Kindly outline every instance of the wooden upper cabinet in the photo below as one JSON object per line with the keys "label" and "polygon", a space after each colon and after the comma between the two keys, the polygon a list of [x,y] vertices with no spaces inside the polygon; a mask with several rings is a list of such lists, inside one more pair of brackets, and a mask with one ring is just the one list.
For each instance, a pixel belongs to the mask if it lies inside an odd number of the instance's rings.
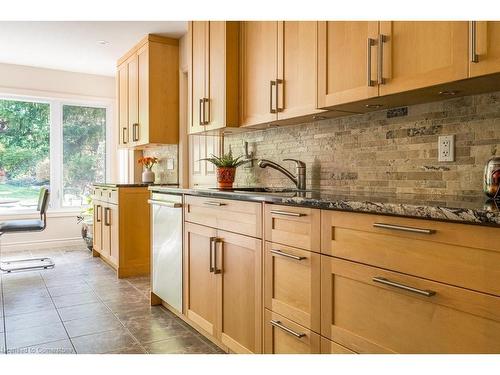
{"label": "wooden upper cabinet", "polygon": [[277,117],[275,95],[277,88],[276,88],[278,49],[277,50],[278,21],[246,21],[241,23],[240,30],[240,101],[240,126],[247,126],[276,121]]}
{"label": "wooden upper cabinet", "polygon": [[469,76],[473,77],[500,72],[500,22],[496,21],[475,21],[469,23],[470,28],[469,39],[470,37]]}
{"label": "wooden upper cabinet", "polygon": [[128,65],[125,63],[118,67],[117,78],[118,114],[119,134],[119,146],[126,146],[129,141],[128,111]]}
{"label": "wooden upper cabinet", "polygon": [[318,25],[318,74],[317,78],[318,98],[318,107],[323,108],[341,104],[353,102],[378,96],[377,71],[377,54],[378,22],[342,22],[334,21],[330,22],[320,21]]}
{"label": "wooden upper cabinet", "polygon": [[317,53],[317,22],[313,21],[283,21],[278,23],[278,73],[277,77],[279,81],[277,82],[278,92],[277,102],[278,120],[314,114],[322,111],[317,109],[317,83],[316,85],[317,67],[316,59]]}
{"label": "wooden upper cabinet", "polygon": [[119,146],[140,148],[152,144],[174,144],[178,142],[179,134],[179,61],[178,40],[152,35],[148,35],[118,61],[118,88],[119,124]]}
{"label": "wooden upper cabinet", "polygon": [[468,23],[463,21],[450,22],[438,21],[385,21],[380,23],[380,34],[384,39],[380,46],[382,55],[380,59],[383,67],[383,83],[379,85],[379,92],[381,96],[427,87],[468,78]]}
{"label": "wooden upper cabinet", "polygon": [[219,129],[226,127],[237,127],[239,122],[238,112],[239,44],[239,22],[209,21],[191,21],[189,25],[191,44],[191,62],[190,66],[191,72],[191,123],[189,129],[191,134]]}

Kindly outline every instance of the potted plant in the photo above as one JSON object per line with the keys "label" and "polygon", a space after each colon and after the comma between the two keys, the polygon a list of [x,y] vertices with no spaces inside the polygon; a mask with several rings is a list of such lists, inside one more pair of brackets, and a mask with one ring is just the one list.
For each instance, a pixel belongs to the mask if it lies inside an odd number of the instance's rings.
{"label": "potted plant", "polygon": [[142,165],[145,169],[142,174],[142,182],[147,183],[153,183],[155,180],[155,175],[153,171],[151,170],[153,166],[157,163],[158,163],[158,159],[155,157],[143,157],[139,158],[138,163]]}
{"label": "potted plant", "polygon": [[218,185],[219,189],[232,189],[235,178],[236,168],[241,165],[247,162],[249,160],[242,160],[243,156],[233,157],[231,150],[226,154],[221,155],[223,156],[218,157],[212,154],[211,158],[200,159],[205,160],[215,165],[216,167]]}

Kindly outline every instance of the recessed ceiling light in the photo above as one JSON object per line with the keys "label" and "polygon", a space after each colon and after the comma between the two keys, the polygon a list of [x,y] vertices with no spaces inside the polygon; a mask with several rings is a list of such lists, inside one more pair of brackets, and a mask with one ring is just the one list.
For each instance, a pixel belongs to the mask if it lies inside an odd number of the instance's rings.
{"label": "recessed ceiling light", "polygon": [[98,40],[97,43],[101,45],[105,45],[109,44],[109,42],[105,40]]}

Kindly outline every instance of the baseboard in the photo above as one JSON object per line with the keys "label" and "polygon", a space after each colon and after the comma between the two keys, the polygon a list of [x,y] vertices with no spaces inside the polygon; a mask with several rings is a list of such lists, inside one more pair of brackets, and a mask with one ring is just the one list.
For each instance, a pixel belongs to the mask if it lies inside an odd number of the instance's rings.
{"label": "baseboard", "polygon": [[78,246],[82,245],[84,248],[86,245],[84,241],[81,237],[73,237],[71,238],[51,239],[47,240],[29,241],[18,242],[8,243],[1,243],[1,249],[2,253],[6,253],[10,251],[30,250],[43,249],[62,247],[71,246]]}

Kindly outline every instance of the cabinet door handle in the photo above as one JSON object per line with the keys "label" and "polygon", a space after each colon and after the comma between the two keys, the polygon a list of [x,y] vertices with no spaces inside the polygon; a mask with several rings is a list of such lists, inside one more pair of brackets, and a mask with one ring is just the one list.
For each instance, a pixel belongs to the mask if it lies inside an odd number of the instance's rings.
{"label": "cabinet door handle", "polygon": [[284,81],[281,79],[276,79],[276,83],[275,88],[276,88],[275,93],[276,91],[275,99],[276,97],[276,112],[283,112],[284,110],[284,106],[282,107],[279,106],[279,87],[280,83],[283,87]]}
{"label": "cabinet door handle", "polygon": [[203,121],[204,112],[202,108],[203,108],[204,104],[203,98],[200,98],[199,101],[199,125],[204,125],[204,119]]}
{"label": "cabinet door handle", "polygon": [[[132,123],[133,135],[133,141],[139,141],[139,125],[138,123],[134,123],[133,125]],[[137,128],[137,132],[136,130]]]}
{"label": "cabinet door handle", "polygon": [[210,103],[209,98],[203,98],[203,125],[209,125],[210,121]]}
{"label": "cabinet door handle", "polygon": [[479,61],[479,57],[476,51],[477,47],[477,26],[476,21],[470,21],[469,24],[470,52],[470,62],[473,63],[478,63]]}
{"label": "cabinet door handle", "polygon": [[371,281],[389,286],[390,286],[407,291],[428,297],[434,296],[437,292],[430,290],[424,290],[416,288],[395,282],[394,282],[382,277],[373,277]]}
{"label": "cabinet door handle", "polygon": [[379,34],[378,47],[378,55],[377,74],[378,84],[380,85],[385,84],[385,80],[383,76],[383,53],[384,43],[386,40],[386,36],[382,34]]}
{"label": "cabinet door handle", "polygon": [[96,222],[101,222],[101,219],[99,215],[101,209],[101,205],[97,205],[96,208]]}
{"label": "cabinet door handle", "polygon": [[280,250],[274,250],[274,249],[270,251],[270,252],[276,255],[277,255],[289,258],[300,261],[306,259],[306,257],[293,255],[288,253],[283,252]]}
{"label": "cabinet door handle", "polygon": [[297,217],[301,217],[306,216],[306,214],[295,212],[284,211],[278,210],[271,210],[270,212],[271,214],[287,216]]}
{"label": "cabinet door handle", "polygon": [[215,238],[213,242],[214,243],[214,247],[213,253],[214,251],[214,264],[213,266],[214,270],[214,274],[221,274],[222,272],[222,268],[217,269],[217,243],[220,243],[222,247],[223,242],[222,239],[218,238]]}
{"label": "cabinet door handle", "polygon": [[271,320],[270,323],[274,326],[298,338],[302,338],[306,336],[306,334],[304,333],[299,333],[283,325],[282,325],[281,321],[275,320]]}
{"label": "cabinet door handle", "polygon": [[375,223],[374,222],[373,227],[385,229],[396,230],[400,231],[416,233],[425,234],[431,234],[435,233],[435,230],[423,228],[410,227],[397,225],[381,223]]}
{"label": "cabinet door handle", "polygon": [[375,86],[376,82],[372,80],[371,68],[372,68],[371,64],[372,56],[372,46],[375,45],[375,40],[372,38],[368,38],[367,41],[367,86]]}
{"label": "cabinet door handle", "polygon": [[273,90],[273,86],[277,86],[276,83],[276,81],[271,80],[270,83],[270,91],[269,95],[270,101],[270,113],[275,114],[273,113],[277,113],[273,106],[273,97],[274,95]]}
{"label": "cabinet door handle", "polygon": [[125,136],[127,133],[127,129],[128,128],[124,127],[122,129],[122,142],[123,144],[127,144],[128,143],[128,139],[127,141]]}
{"label": "cabinet door handle", "polygon": [[213,250],[214,246],[214,242],[216,238],[217,237],[210,237],[210,241],[209,258],[209,271],[210,273],[214,272],[215,269],[214,268],[213,256],[214,252]]}
{"label": "cabinet door handle", "polygon": [[108,214],[110,212],[110,208],[106,207],[104,213],[104,225],[106,226],[110,226],[111,224],[110,218]]}
{"label": "cabinet door handle", "polygon": [[227,204],[223,203],[214,201],[206,201],[202,203],[205,205],[216,206],[223,206]]}

